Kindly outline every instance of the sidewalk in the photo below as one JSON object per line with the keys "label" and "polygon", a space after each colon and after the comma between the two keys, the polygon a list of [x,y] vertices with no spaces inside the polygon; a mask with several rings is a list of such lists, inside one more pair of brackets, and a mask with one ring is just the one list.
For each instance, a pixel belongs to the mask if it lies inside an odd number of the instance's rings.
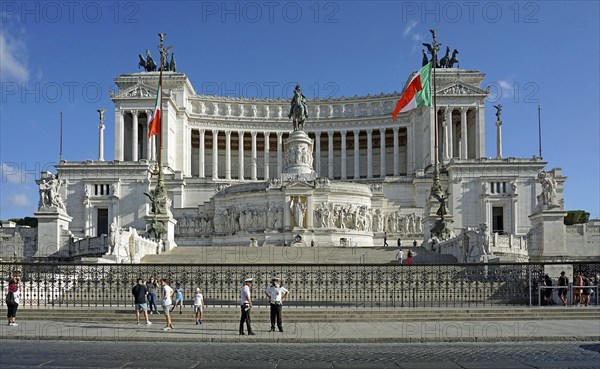
{"label": "sidewalk", "polygon": [[422,342],[509,342],[532,341],[593,341],[600,342],[600,321],[580,320],[487,321],[389,322],[286,323],[284,314],[284,332],[268,332],[270,325],[268,321],[254,320],[252,324],[256,336],[238,336],[238,323],[218,323],[207,321],[197,327],[191,319],[180,319],[173,315],[174,330],[163,332],[164,318],[160,316],[152,316],[153,325],[147,326],[142,321],[138,327],[133,319],[128,323],[78,322],[58,322],[46,320],[18,320],[18,326],[7,326],[4,322],[0,327],[0,339],[91,341],[116,341],[159,342],[166,339],[172,342],[235,342],[330,343],[376,343],[380,342],[397,343]]}

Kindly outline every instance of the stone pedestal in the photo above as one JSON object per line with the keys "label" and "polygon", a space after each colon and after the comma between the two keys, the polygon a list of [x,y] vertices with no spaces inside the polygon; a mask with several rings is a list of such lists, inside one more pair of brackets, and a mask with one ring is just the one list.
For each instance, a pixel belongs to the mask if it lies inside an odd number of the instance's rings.
{"label": "stone pedestal", "polygon": [[45,207],[43,210],[35,213],[34,214],[38,221],[38,248],[35,257],[46,257],[55,254],[60,251],[62,247],[68,245],[70,240],[69,225],[73,218],[69,216],[62,210],[57,208],[48,208],[46,211]]}
{"label": "stone pedestal", "polygon": [[174,236],[175,232],[174,233],[175,226],[177,222],[172,215],[163,214],[159,214],[155,216],[158,221],[163,223],[165,228],[166,232],[163,239],[164,246],[164,250],[160,251],[169,251],[177,247],[177,245],[174,240]]}
{"label": "stone pedestal", "polygon": [[316,173],[313,169],[313,142],[304,131],[293,131],[285,142],[284,147],[284,163],[282,177],[285,180],[298,180],[311,181],[316,179]]}
{"label": "stone pedestal", "polygon": [[529,216],[532,226],[530,233],[530,239],[531,243],[529,249],[532,257],[539,257],[545,259],[564,258],[568,254],[565,246],[566,242],[566,227],[564,224],[564,218],[568,213],[563,210],[544,210]]}

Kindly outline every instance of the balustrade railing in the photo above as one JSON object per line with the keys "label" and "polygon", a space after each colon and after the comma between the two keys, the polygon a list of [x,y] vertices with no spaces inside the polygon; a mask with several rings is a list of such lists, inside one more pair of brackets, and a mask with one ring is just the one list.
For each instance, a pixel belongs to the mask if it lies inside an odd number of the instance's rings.
{"label": "balustrade railing", "polygon": [[[190,265],[146,264],[83,264],[38,262],[34,263],[0,263],[0,287],[6,294],[9,278],[19,277],[23,305],[36,307],[57,306],[101,306],[116,307],[133,305],[131,290],[139,277],[147,280],[151,276],[168,279],[172,287],[179,283],[183,289],[186,302],[190,302],[196,288],[200,288],[208,305],[237,306],[242,279],[250,275],[255,281],[253,290],[256,297],[262,298],[272,275],[280,276],[283,284],[290,292],[287,304],[293,306],[338,307],[345,306],[368,307],[452,307],[518,305],[537,304],[538,287],[542,285],[545,268],[553,263],[538,264],[533,263],[432,265],[367,264],[351,265],[311,265],[307,264],[265,265],[234,265],[212,264]],[[580,272],[595,279],[597,285],[600,273],[600,263],[559,263],[560,267],[571,268],[573,273]]]}

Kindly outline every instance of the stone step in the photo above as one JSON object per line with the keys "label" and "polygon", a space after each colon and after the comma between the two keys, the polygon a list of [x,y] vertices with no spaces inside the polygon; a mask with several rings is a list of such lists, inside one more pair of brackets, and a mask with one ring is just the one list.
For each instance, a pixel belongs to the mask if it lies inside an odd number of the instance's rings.
{"label": "stone step", "polygon": [[[600,320],[600,308],[546,308],[525,311],[521,310],[471,311],[460,311],[456,310],[444,311],[387,310],[383,311],[371,309],[336,310],[331,308],[329,311],[291,308],[285,310],[286,321],[295,322],[311,321],[320,322],[339,322],[360,320],[365,321],[475,321],[502,320]],[[20,319],[29,320],[84,321],[130,321],[133,314],[133,309],[129,310],[84,311],[64,310],[22,309],[18,314]],[[205,310],[206,317],[210,316],[211,321],[220,321],[227,322],[236,321],[239,317],[239,309],[210,307]],[[261,306],[253,308],[253,316],[258,319],[269,319],[269,308]],[[172,316],[188,318],[193,315],[193,310],[189,308],[184,308],[184,313],[179,315],[176,309]]]}

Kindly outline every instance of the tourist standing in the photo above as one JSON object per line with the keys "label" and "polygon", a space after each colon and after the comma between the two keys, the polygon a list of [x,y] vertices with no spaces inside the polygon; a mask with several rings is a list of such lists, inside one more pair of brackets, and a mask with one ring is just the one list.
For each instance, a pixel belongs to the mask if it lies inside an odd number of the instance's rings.
{"label": "tourist standing", "polygon": [[411,250],[409,250],[407,254],[407,258],[406,263],[408,265],[412,265],[413,263],[413,254]]}
{"label": "tourist standing", "polygon": [[383,238],[384,242],[383,247],[387,247],[389,246],[387,240],[387,232],[384,232],[384,240]]}
{"label": "tourist standing", "polygon": [[136,316],[136,325],[139,325],[140,321],[140,313],[143,312],[145,319],[147,325],[153,324],[149,320],[148,316],[146,300],[147,294],[147,289],[142,278],[138,278],[137,283],[132,289],[132,293],[134,297],[135,308]]}
{"label": "tourist standing", "polygon": [[545,299],[544,305],[551,305],[553,304],[552,299],[552,290],[553,282],[551,278],[550,278],[548,274],[547,273],[544,277],[544,284],[547,288],[544,289],[544,293]]}
{"label": "tourist standing", "polygon": [[566,276],[564,271],[562,271],[558,280],[557,284],[559,288],[558,288],[557,292],[563,306],[567,305],[567,296],[569,280]]}
{"label": "tourist standing", "polygon": [[590,297],[592,289],[591,287],[593,284],[591,278],[588,277],[584,275],[582,276],[583,280],[583,285],[587,288],[583,288],[581,298],[581,304],[585,306],[589,306],[590,301]]}
{"label": "tourist standing", "polygon": [[277,276],[273,276],[271,280],[272,284],[265,292],[269,300],[270,306],[270,316],[271,326],[270,331],[273,332],[275,331],[275,323],[276,321],[279,332],[283,332],[282,321],[282,306],[289,293],[288,290],[281,286],[280,278]]}
{"label": "tourist standing", "polygon": [[196,288],[196,293],[194,297],[194,307],[195,313],[196,325],[202,324],[202,315],[204,307],[204,300],[200,288]]}
{"label": "tourist standing", "polygon": [[396,260],[398,260],[400,264],[402,264],[404,260],[404,254],[402,249],[400,247],[396,255]]}
{"label": "tourist standing", "polygon": [[253,284],[253,278],[245,278],[243,282],[244,284],[240,291],[241,315],[240,323],[239,328],[239,334],[244,336],[244,332],[243,328],[245,322],[249,336],[255,334],[252,330],[251,325],[250,311],[252,306],[251,293],[251,288]]}
{"label": "tourist standing", "polygon": [[416,240],[413,240],[413,247],[417,247],[418,244]]}
{"label": "tourist standing", "polygon": [[158,314],[156,295],[156,293],[158,286],[154,277],[151,277],[147,283],[146,284],[147,292],[148,308],[151,314],[153,313]]}
{"label": "tourist standing", "polygon": [[176,284],[175,295],[175,299],[176,297],[175,303],[171,309],[172,312],[179,304],[180,310],[180,314],[182,314],[183,300],[183,290],[180,285],[179,283]]}
{"label": "tourist standing", "polygon": [[576,288],[573,288],[573,306],[577,306],[581,304],[582,296],[583,289],[581,288],[583,285],[583,279],[580,273],[578,271],[575,275],[573,286]]}
{"label": "tourist standing", "polygon": [[7,305],[7,314],[8,326],[17,326],[16,319],[16,314],[20,300],[20,292],[18,286],[18,279],[12,279],[9,281],[8,292],[5,301]]}
{"label": "tourist standing", "polygon": [[162,300],[161,304],[163,312],[165,316],[166,321],[166,325],[162,330],[170,330],[174,328],[171,320],[170,313],[170,308],[172,301],[173,290],[168,284],[167,280],[164,277],[160,282],[162,289]]}

